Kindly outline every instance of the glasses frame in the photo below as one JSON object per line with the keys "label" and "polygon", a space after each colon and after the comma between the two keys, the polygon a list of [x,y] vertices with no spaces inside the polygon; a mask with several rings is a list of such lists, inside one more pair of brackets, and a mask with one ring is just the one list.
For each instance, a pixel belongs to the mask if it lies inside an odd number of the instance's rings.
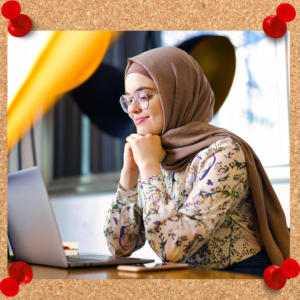
{"label": "glasses frame", "polygon": [[[148,108],[149,106],[149,96],[156,94],[159,94],[159,92],[156,92],[147,94],[147,93],[143,91],[141,91],[145,93],[147,97],[148,103],[147,107],[143,109],[139,107],[139,106],[135,98],[137,92],[142,92],[140,91],[136,91],[134,95],[135,96],[130,97],[127,95],[123,95],[119,98],[121,99],[124,96],[129,98],[130,105],[127,107],[129,108],[132,103],[132,101],[134,100],[135,103],[137,107],[141,109],[142,110],[144,110]],[[119,102],[122,108],[125,112],[125,113],[129,113],[128,111],[126,112],[123,107],[121,103],[127,102],[128,101],[120,100]],[[132,99],[133,97],[133,100],[131,100]]]}

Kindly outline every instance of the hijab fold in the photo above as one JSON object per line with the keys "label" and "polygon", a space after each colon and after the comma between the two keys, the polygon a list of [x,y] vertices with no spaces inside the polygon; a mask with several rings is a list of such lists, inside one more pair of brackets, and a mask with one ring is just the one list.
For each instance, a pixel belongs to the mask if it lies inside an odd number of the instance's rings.
{"label": "hijab fold", "polygon": [[290,235],[287,227],[285,215],[277,196],[259,159],[251,147],[241,138],[228,130],[208,124],[212,119],[215,99],[208,81],[204,75],[200,65],[187,52],[175,47],[161,47],[147,51],[129,59],[125,72],[125,78],[132,63],[138,63],[149,73],[158,90],[164,116],[164,125],[160,135],[162,144],[167,154],[161,164],[162,168],[169,172],[178,172],[184,170],[197,154],[201,150],[221,139],[231,137],[240,145],[245,155],[248,178],[253,198],[252,213],[253,224],[258,242],[267,252],[272,264],[280,266],[285,259],[290,258]]}

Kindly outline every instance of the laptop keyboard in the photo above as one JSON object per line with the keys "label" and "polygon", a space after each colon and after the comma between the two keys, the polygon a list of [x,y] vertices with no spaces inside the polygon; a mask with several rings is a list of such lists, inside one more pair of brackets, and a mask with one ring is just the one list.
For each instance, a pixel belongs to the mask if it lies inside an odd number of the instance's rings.
{"label": "laptop keyboard", "polygon": [[84,262],[88,263],[89,262],[106,262],[108,260],[107,257],[103,258],[99,257],[100,258],[92,258],[94,259],[88,258],[72,257],[67,257],[68,262],[73,263],[80,262],[78,263],[83,262],[84,264]]}
{"label": "laptop keyboard", "polygon": [[135,258],[110,256],[104,255],[78,255],[80,256],[74,255],[70,255],[72,256],[67,256],[67,259],[70,264],[74,264],[78,263],[83,265],[87,265],[95,263],[95,265],[103,264],[104,265],[109,265],[128,264],[138,264],[147,263],[147,261],[148,260],[139,259]]}

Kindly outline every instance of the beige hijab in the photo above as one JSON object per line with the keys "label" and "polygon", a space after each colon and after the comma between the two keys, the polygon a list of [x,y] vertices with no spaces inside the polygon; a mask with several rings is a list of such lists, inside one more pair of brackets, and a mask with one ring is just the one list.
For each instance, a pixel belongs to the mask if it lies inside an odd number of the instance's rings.
{"label": "beige hijab", "polygon": [[253,199],[252,211],[255,233],[260,245],[265,248],[271,261],[275,265],[281,266],[284,259],[290,258],[290,236],[287,226],[284,212],[267,175],[259,159],[251,147],[241,138],[228,130],[208,124],[213,118],[214,94],[199,64],[188,54],[184,51],[175,47],[160,47],[145,52],[129,59],[125,72],[125,78],[130,65],[134,62],[138,63],[146,69],[155,83],[159,93],[164,116],[164,122],[163,129],[160,135],[163,147],[167,153],[161,164],[166,171],[175,172],[185,169],[188,164],[197,154],[200,150],[209,146],[216,141],[226,137],[231,137],[239,143],[243,150],[245,155],[249,181]]}

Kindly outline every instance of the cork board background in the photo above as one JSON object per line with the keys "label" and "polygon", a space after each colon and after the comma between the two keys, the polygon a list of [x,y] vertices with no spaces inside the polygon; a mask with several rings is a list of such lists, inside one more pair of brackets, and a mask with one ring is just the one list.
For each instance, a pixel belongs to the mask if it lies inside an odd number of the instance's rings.
{"label": "cork board background", "polygon": [[[20,0],[22,13],[28,15],[33,21],[33,30],[45,31],[66,30],[183,30],[262,30],[262,22],[265,17],[275,14],[277,6],[282,2],[270,0],[165,0],[120,0],[67,0],[63,1],[55,0]],[[173,299],[221,299],[300,299],[300,275],[298,277],[287,281],[286,285],[282,290],[276,291],[269,289],[262,280],[110,280],[34,280],[29,284],[21,287],[16,299]],[[290,179],[291,257],[300,262],[300,234],[298,230],[300,223],[300,121],[300,19],[297,15],[295,20],[287,24],[290,31],[290,156],[291,174]],[[7,20],[1,16],[0,23],[0,135],[0,220],[1,227],[0,252],[0,280],[7,278],[7,95]],[[300,1],[288,1],[296,10],[300,15]],[[7,298],[0,292],[0,299]],[[0,1],[2,6],[5,1]]]}

